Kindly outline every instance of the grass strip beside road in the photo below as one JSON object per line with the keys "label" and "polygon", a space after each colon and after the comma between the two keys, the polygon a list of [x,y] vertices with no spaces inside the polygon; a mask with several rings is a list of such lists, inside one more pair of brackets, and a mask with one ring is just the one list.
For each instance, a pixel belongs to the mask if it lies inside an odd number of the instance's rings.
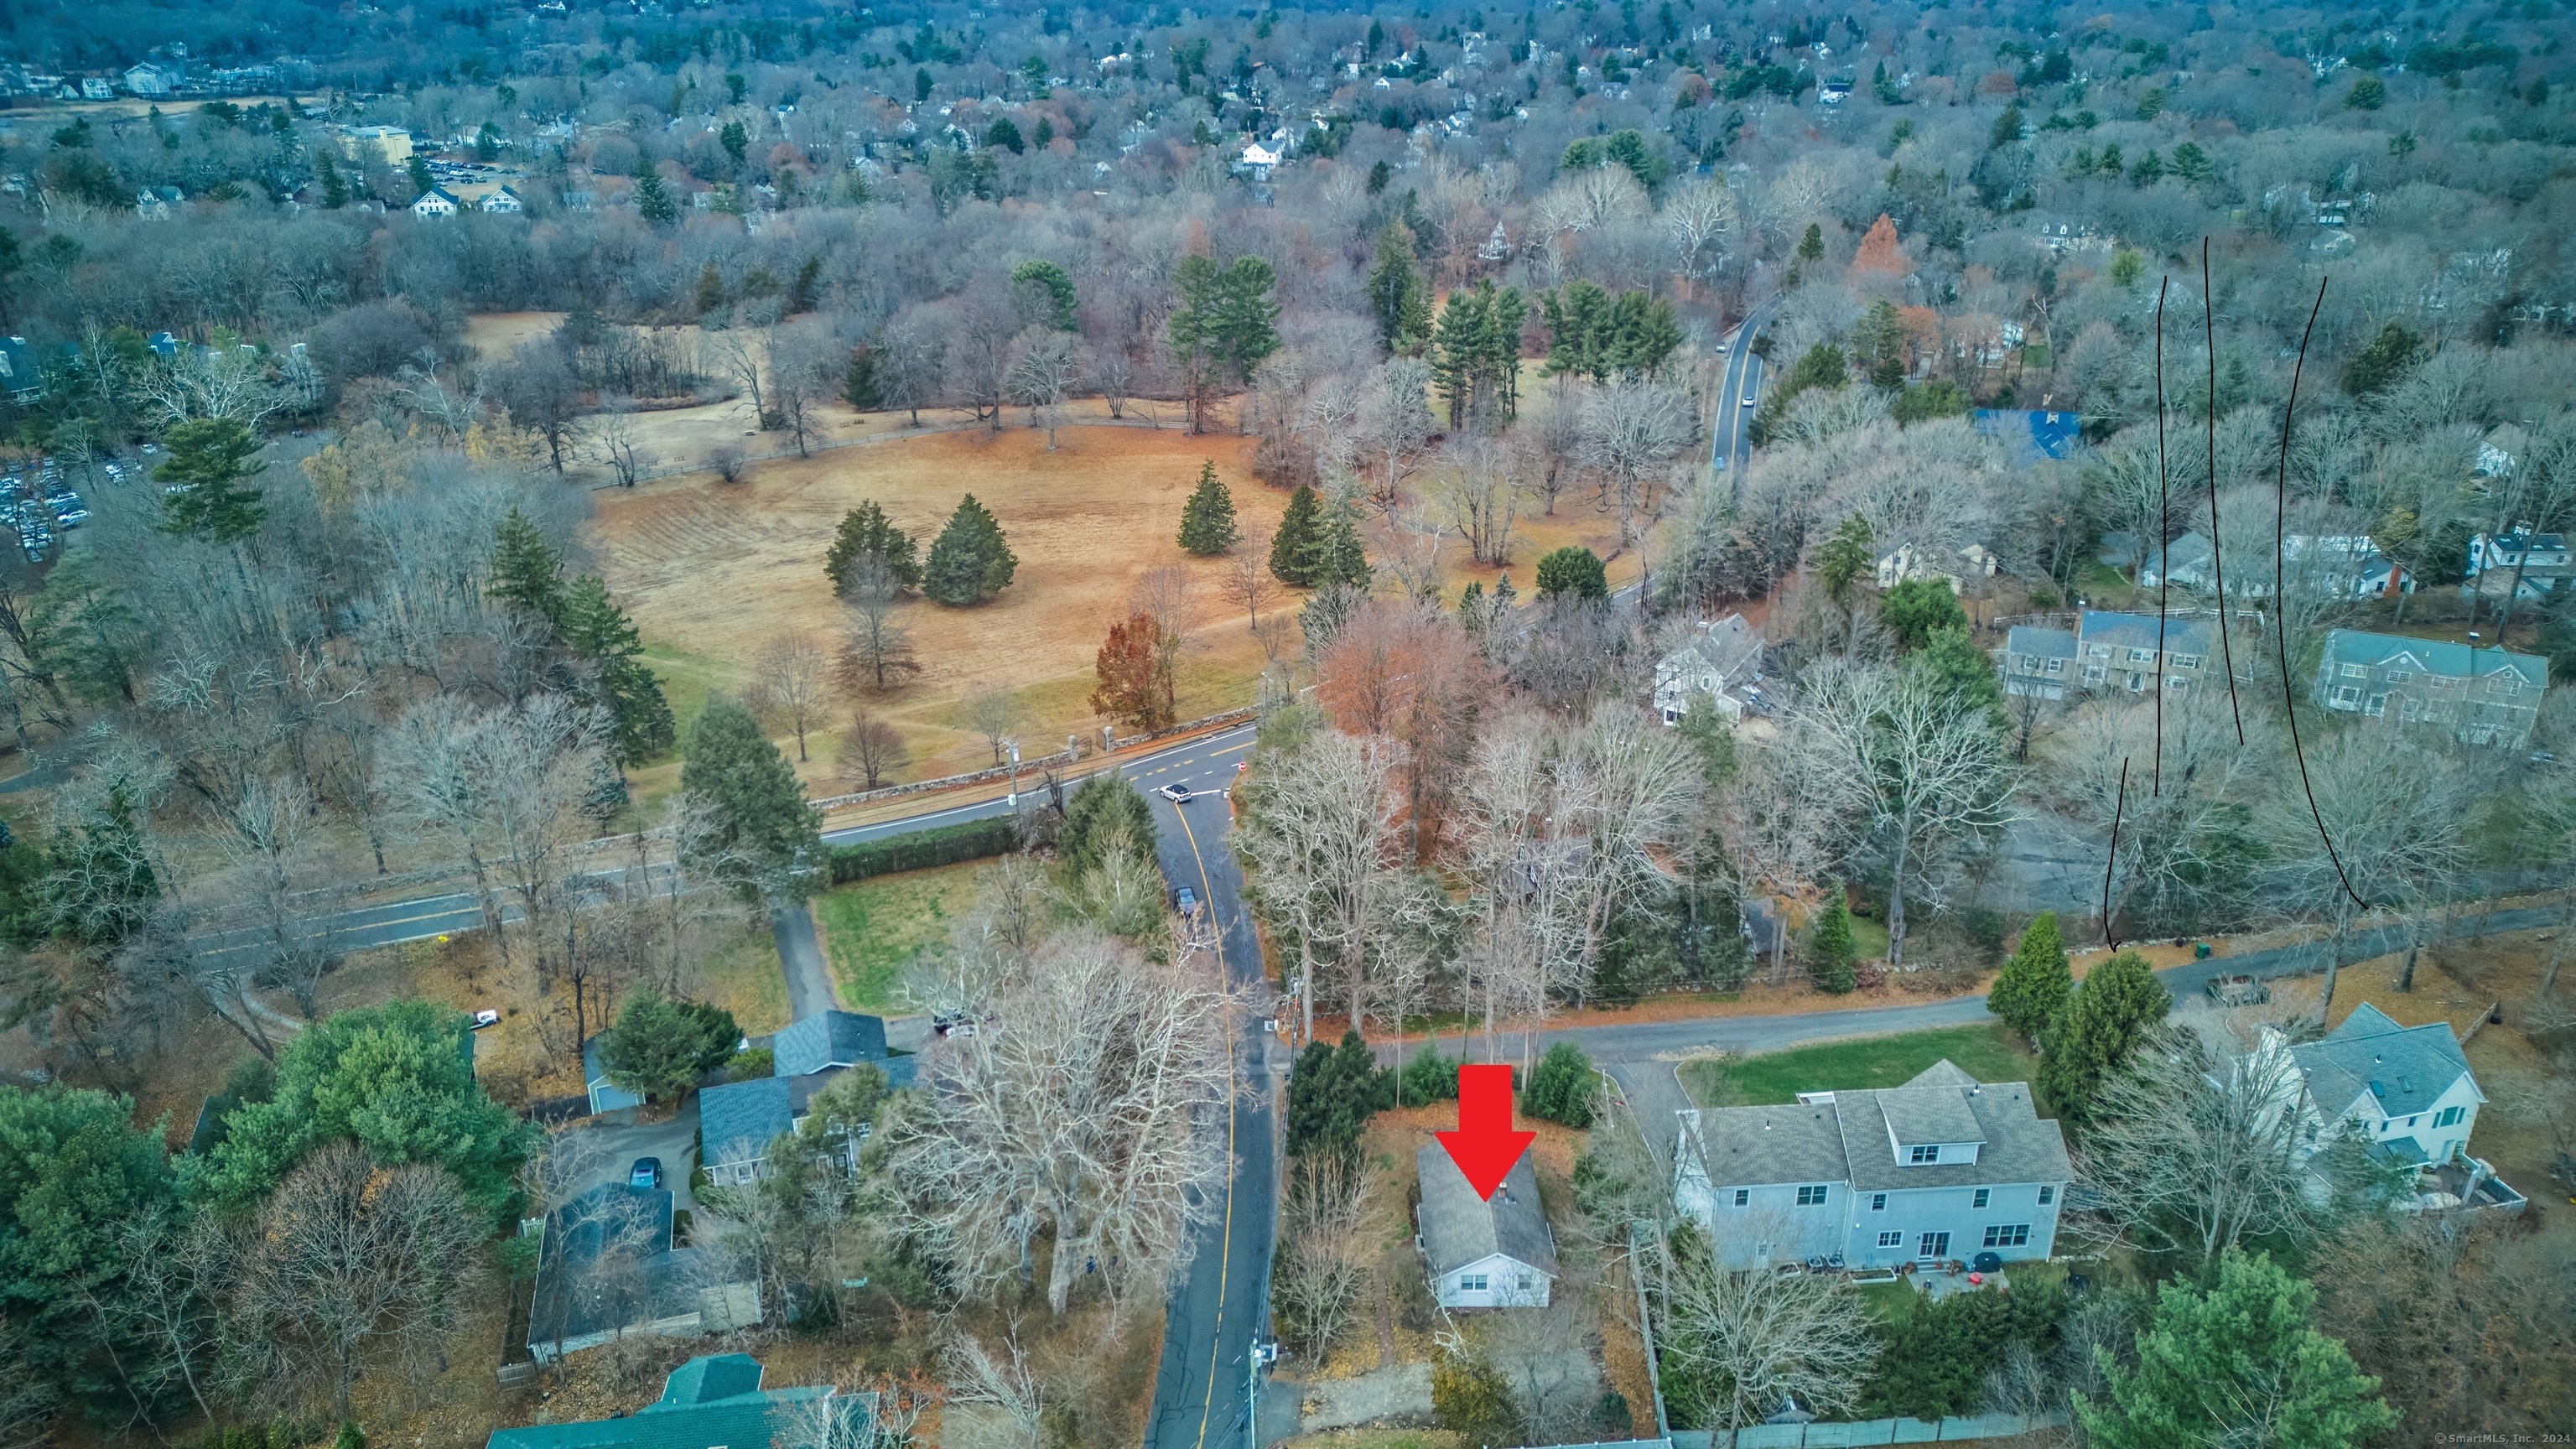
{"label": "grass strip beside road", "polygon": [[1734,1059],[1705,1058],[1682,1063],[1677,1074],[1695,1105],[1706,1107],[1794,1103],[1799,1092],[1895,1088],[1944,1058],[1982,1082],[2030,1081],[2038,1062],[2008,1027],[1994,1023],[1827,1043]]}

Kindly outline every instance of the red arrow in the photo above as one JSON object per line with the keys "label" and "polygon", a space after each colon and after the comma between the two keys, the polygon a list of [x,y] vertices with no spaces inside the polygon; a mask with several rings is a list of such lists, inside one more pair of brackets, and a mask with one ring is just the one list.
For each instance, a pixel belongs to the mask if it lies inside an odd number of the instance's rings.
{"label": "red arrow", "polygon": [[1460,1069],[1459,1130],[1434,1134],[1480,1198],[1489,1201],[1535,1137],[1534,1131],[1512,1131],[1513,1107],[1510,1066],[1503,1064],[1462,1065]]}

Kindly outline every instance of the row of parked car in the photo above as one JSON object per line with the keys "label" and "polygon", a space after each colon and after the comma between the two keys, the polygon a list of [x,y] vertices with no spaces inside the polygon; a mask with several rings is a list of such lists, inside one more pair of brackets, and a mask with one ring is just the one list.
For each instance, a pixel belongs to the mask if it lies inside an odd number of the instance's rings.
{"label": "row of parked car", "polygon": [[15,529],[21,547],[30,563],[42,563],[55,549],[58,529],[67,530],[87,522],[91,516],[84,500],[61,475],[59,465],[49,457],[42,462],[33,480],[15,475],[0,477],[0,524]]}

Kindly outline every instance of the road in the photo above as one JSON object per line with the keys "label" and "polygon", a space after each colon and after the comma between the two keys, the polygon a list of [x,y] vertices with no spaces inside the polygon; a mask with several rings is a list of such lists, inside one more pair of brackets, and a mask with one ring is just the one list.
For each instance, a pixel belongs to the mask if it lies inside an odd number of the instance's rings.
{"label": "road", "polygon": [[[404,943],[480,929],[485,922],[476,894],[466,890],[360,907],[297,924],[306,939],[327,935],[334,950],[351,951]],[[822,833],[825,845],[852,844],[928,828],[1009,814],[1012,808],[1007,797],[996,798]],[[1140,778],[1219,741],[1240,741],[1249,747],[1249,725],[1219,735],[1197,737],[1120,762],[1131,778]],[[270,937],[265,927],[243,927],[199,937],[195,954],[206,959],[264,950]],[[619,866],[596,873],[603,885],[624,880],[628,867]],[[830,1005],[828,974],[823,974],[819,1007]],[[521,920],[520,909],[504,902],[504,921]],[[799,988],[797,971],[790,965],[791,1001]],[[804,986],[810,998],[816,975],[809,968]],[[813,936],[809,920],[801,937],[809,946]],[[793,948],[782,935],[782,954]],[[819,952],[808,952],[810,962],[820,961]],[[796,1016],[807,1014],[804,1006],[796,1006]],[[782,929],[793,933],[792,920]],[[1033,772],[1024,785],[1038,780]]]}
{"label": "road", "polygon": [[[1147,1449],[1197,1449],[1250,1443],[1251,1347],[1264,1330],[1278,1181],[1272,1104],[1280,1061],[1272,1056],[1276,1038],[1248,1013],[1233,1052],[1235,1093],[1227,1130],[1232,1167],[1221,1201],[1198,1236],[1189,1270],[1170,1298],[1146,1441]],[[1200,741],[1125,772],[1153,801],[1158,823],[1157,860],[1171,885],[1188,885],[1199,898],[1229,984],[1257,1004],[1270,999],[1257,940],[1242,895],[1242,879],[1228,844],[1232,803],[1222,795],[1252,747],[1254,731],[1246,727]],[[1203,793],[1181,806],[1152,793],[1171,783]]]}
{"label": "road", "polygon": [[1760,386],[1765,365],[1752,351],[1753,343],[1778,310],[1779,299],[1775,296],[1757,305],[1739,325],[1727,347],[1716,414],[1711,427],[1711,468],[1727,473],[1731,489],[1740,502],[1743,473],[1752,450],[1749,432],[1755,409],[1744,406],[1742,400]]}

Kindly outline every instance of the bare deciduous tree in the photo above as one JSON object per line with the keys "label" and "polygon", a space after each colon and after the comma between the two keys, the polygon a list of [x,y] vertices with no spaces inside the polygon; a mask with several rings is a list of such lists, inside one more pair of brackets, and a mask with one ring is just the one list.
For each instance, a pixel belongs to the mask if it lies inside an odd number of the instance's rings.
{"label": "bare deciduous tree", "polygon": [[1508,567],[1527,451],[1516,438],[1470,434],[1453,439],[1443,453],[1434,495],[1442,520],[1466,542],[1476,563],[1490,567]]}
{"label": "bare deciduous tree", "polygon": [[860,709],[843,735],[837,758],[837,770],[842,781],[864,790],[875,790],[910,762],[909,753],[897,728],[867,709]]}
{"label": "bare deciduous tree", "polygon": [[1023,720],[1023,711],[1018,694],[1006,684],[988,683],[975,688],[964,701],[964,713],[969,727],[984,740],[991,752],[994,766],[999,767],[1005,762],[1006,752],[1015,742]]}
{"label": "bare deciduous tree", "polygon": [[913,652],[909,630],[894,620],[902,587],[881,558],[865,556],[853,561],[844,592],[844,646],[838,668],[842,689],[853,694],[886,690],[897,679],[920,671],[920,665]]}
{"label": "bare deciduous tree", "polygon": [[1372,1243],[1363,1229],[1368,1209],[1368,1167],[1354,1155],[1328,1152],[1295,1158],[1283,1205],[1279,1265],[1272,1284],[1272,1300],[1283,1331],[1297,1351],[1321,1361],[1356,1318],[1360,1292],[1367,1279]]}
{"label": "bare deciduous tree", "polygon": [[[1716,1418],[1711,1427],[1730,1428],[1761,1423],[1790,1397],[1810,1413],[1825,1414],[1856,1407],[1862,1380],[1879,1353],[1869,1311],[1841,1275],[1783,1273],[1769,1263],[1734,1272],[1697,1253],[1678,1265],[1663,1312],[1666,1372],[1688,1374],[1701,1385],[1701,1401]],[[1785,1224],[1767,1241],[1790,1242],[1795,1238]],[[1748,1224],[1743,1231],[1758,1234],[1769,1230]]]}
{"label": "bare deciduous tree", "polygon": [[754,688],[761,703],[789,724],[797,739],[799,762],[808,760],[807,733],[825,702],[830,680],[829,662],[819,642],[806,630],[792,627],[772,637],[761,654]]}
{"label": "bare deciduous tree", "polygon": [[1273,532],[1268,526],[1255,522],[1246,526],[1236,547],[1221,564],[1220,585],[1228,601],[1247,610],[1249,628],[1257,632],[1260,625],[1259,608],[1276,596],[1280,585],[1268,567]]}
{"label": "bare deciduous tree", "polygon": [[1014,963],[982,1014],[1004,1029],[947,1037],[925,1054],[929,1092],[910,1099],[889,1128],[893,1178],[904,1185],[899,1224],[954,1266],[962,1285],[981,1291],[1032,1267],[1039,1236],[1052,1238],[1046,1297],[1059,1317],[1086,1271],[1095,1267],[1115,1317],[1131,1292],[1159,1293],[1186,1257],[1194,1227],[1214,1209],[1207,1190],[1226,1170],[1222,1125],[1232,1094],[1228,1042],[1232,1004],[1212,975],[1186,962],[1159,966],[1109,938],[1074,929],[1046,939]]}
{"label": "bare deciduous tree", "polygon": [[1592,390],[1584,399],[1581,414],[1580,457],[1601,479],[1605,504],[1616,511],[1620,523],[1619,547],[1624,550],[1635,541],[1641,516],[1649,524],[1662,513],[1659,482],[1669,461],[1697,437],[1697,418],[1686,393],[1677,388],[1645,380],[1622,379]]}
{"label": "bare deciduous tree", "polygon": [[1403,750],[1382,737],[1354,738],[1326,728],[1273,763],[1252,800],[1237,844],[1254,868],[1254,890],[1274,920],[1287,924],[1298,945],[1303,1039],[1312,1040],[1319,956],[1334,963],[1357,1029],[1365,1006],[1367,953],[1384,928],[1397,876],[1399,798],[1392,787]]}
{"label": "bare deciduous tree", "polygon": [[1084,350],[1078,336],[1047,326],[1031,326],[1013,340],[1007,383],[1012,399],[1030,408],[1031,423],[1045,428],[1047,451],[1055,451],[1057,429],[1065,401],[1081,381],[1085,371]]}
{"label": "bare deciduous tree", "polygon": [[644,443],[630,405],[612,402],[600,411],[588,443],[609,467],[616,482],[623,487],[633,487],[658,464],[658,456]]}

